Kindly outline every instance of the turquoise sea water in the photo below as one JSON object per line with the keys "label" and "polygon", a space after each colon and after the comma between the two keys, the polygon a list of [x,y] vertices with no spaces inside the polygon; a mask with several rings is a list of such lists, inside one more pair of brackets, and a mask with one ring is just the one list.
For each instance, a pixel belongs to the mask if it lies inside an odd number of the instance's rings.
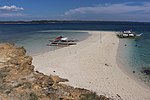
{"label": "turquoise sea water", "polygon": [[27,50],[27,54],[32,55],[32,56],[37,55],[41,53],[44,53],[45,52],[54,50],[62,48],[63,47],[53,46],[48,46],[46,45],[50,43],[49,39],[50,40],[52,40],[58,36],[62,35],[63,36],[69,37],[71,39],[78,39],[79,41],[84,40],[87,36],[88,38],[88,34],[85,32],[78,32],[71,30],[73,31],[69,30],[43,30],[41,31],[35,31],[29,34],[28,37],[27,37],[23,39],[19,39],[15,42],[17,45],[18,46],[24,46]]}
{"label": "turquoise sea water", "polygon": [[[76,31],[74,30],[90,30],[115,31],[119,31],[127,29],[131,29],[136,32],[139,33],[143,33],[143,34],[140,38],[132,39],[120,39],[120,46],[121,48],[117,51],[120,53],[121,57],[124,60],[117,60],[120,62],[129,66],[129,67],[134,74],[138,74],[138,77],[142,79],[144,81],[150,81],[150,72],[149,74],[150,68],[150,23],[143,23],[123,22],[71,22],[73,23],[63,22],[65,23],[61,23],[41,24],[6,24],[0,25],[0,42],[13,42],[17,44],[19,46],[24,46],[27,50],[29,55],[30,54],[34,55],[51,50],[59,49],[59,47],[49,47],[45,45],[49,43],[49,39],[52,39],[57,36],[62,35],[72,38],[82,40],[88,37],[88,35],[86,32],[82,32]],[[146,68],[146,73],[145,71]]]}

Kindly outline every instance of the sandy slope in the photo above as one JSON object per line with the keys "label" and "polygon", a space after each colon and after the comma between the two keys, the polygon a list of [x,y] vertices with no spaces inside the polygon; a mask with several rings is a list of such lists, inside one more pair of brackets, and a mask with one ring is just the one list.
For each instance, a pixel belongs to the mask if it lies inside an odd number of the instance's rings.
{"label": "sandy slope", "polygon": [[124,73],[118,66],[116,60],[117,50],[119,42],[119,39],[116,37],[114,32],[94,31],[89,31],[89,35],[90,33],[91,35],[89,38],[85,40],[80,42],[75,46],[66,47],[58,50],[52,51],[39,55],[33,57],[33,65],[35,65],[37,70],[44,73],[48,75],[53,74],[59,75],[61,77],[69,79],[69,82],[65,84],[68,84],[77,87],[85,88],[96,92],[99,94],[103,94],[110,97],[118,99],[129,100],[150,100],[150,90],[146,89],[142,87]]}

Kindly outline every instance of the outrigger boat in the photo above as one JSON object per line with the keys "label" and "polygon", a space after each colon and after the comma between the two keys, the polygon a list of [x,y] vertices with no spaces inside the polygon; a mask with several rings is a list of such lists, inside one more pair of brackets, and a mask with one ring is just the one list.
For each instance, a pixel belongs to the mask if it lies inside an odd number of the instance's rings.
{"label": "outrigger boat", "polygon": [[50,42],[51,43],[46,45],[48,46],[63,46],[76,45],[76,42],[79,40],[72,39],[68,39],[68,37],[64,37],[61,36],[57,37],[53,40],[49,40]]}
{"label": "outrigger boat", "polygon": [[131,30],[125,30],[127,31],[122,31],[118,33],[117,34],[118,37],[121,38],[133,38],[141,36],[143,33],[139,34],[137,34]]}

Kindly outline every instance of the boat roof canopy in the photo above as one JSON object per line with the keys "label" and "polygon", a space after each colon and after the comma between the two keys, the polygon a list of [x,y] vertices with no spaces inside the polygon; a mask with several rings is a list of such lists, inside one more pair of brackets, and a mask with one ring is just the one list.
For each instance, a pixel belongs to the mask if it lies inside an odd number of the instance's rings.
{"label": "boat roof canopy", "polygon": [[128,33],[126,34],[132,33],[129,29],[128,31],[123,31],[123,33]]}

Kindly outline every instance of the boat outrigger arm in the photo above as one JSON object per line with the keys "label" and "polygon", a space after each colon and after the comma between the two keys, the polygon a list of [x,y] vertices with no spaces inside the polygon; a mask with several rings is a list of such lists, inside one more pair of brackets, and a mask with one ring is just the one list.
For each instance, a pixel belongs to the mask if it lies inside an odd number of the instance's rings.
{"label": "boat outrigger arm", "polygon": [[73,39],[68,39],[68,37],[60,37],[60,36],[54,39],[55,40],[50,40],[51,43],[49,44],[46,45],[48,46],[65,46],[72,45],[76,45],[77,40]]}

